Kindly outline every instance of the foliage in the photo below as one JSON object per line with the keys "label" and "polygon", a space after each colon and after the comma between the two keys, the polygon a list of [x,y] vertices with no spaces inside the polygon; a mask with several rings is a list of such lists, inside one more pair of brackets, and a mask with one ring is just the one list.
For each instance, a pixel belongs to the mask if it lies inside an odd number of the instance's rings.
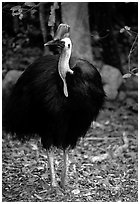
{"label": "foliage", "polygon": [[[4,15],[5,16],[13,15],[13,20],[18,23],[14,24],[13,23],[13,27],[11,27],[12,32],[11,33],[7,32],[7,26],[6,28],[4,23],[3,26],[3,33],[2,44],[3,48],[2,52],[3,56],[3,70],[7,71],[11,69],[16,69],[23,70],[36,59],[40,57],[43,53],[41,49],[40,50],[40,46],[38,47],[39,42],[36,47],[35,43],[33,49],[32,46],[32,41],[38,39],[40,40],[39,34],[40,36],[41,31],[38,30],[37,26],[35,26],[33,22],[35,17],[33,14],[35,15],[35,10],[33,10],[33,8],[37,8],[38,4],[33,3],[29,3],[25,2],[27,3],[19,3],[16,5],[17,3],[12,3],[4,4],[3,8],[3,12],[6,11]],[[12,12],[10,15],[7,11],[7,9]],[[28,13],[31,13],[30,18],[28,15]],[[19,19],[15,16],[19,16],[20,21]],[[27,22],[28,16],[29,20]],[[15,26],[17,26],[16,30]],[[12,5],[15,4],[14,6]],[[12,25],[12,21],[11,24]]]}
{"label": "foliage", "polygon": [[[131,32],[131,28],[127,26],[126,26],[120,30],[120,33],[122,33],[126,32],[133,40],[134,37],[134,40],[132,44],[131,48],[128,55],[128,69],[129,73],[128,73],[123,76],[123,78],[129,78],[133,75],[138,76],[138,67],[136,67],[132,69],[131,64],[131,59],[133,56],[131,55],[136,53],[137,56],[137,48],[138,34],[132,31]],[[135,33],[135,37],[134,35]]]}
{"label": "foliage", "polygon": [[32,15],[36,12],[38,11],[34,8],[36,8],[39,7],[40,3],[36,4],[32,2],[26,2],[21,6],[22,5],[14,6],[10,9],[12,12],[12,16],[19,16],[19,19],[22,20],[24,16],[27,12],[31,12],[31,16]]}
{"label": "foliage", "polygon": [[[48,36],[49,39],[51,35],[54,36],[54,24],[56,20],[55,14],[55,10],[59,8],[58,3],[41,3],[27,2],[23,3],[21,2],[5,3],[7,2],[3,3],[3,17],[4,15],[3,22],[3,36],[2,40],[3,46],[3,70],[18,69],[23,70],[31,63],[37,58],[43,55],[44,48],[43,44],[44,44],[43,40],[42,31],[40,23],[39,14],[39,8],[41,4],[44,6],[46,13],[46,17],[50,14],[48,21],[48,26],[52,27],[51,28],[50,30],[46,32]],[[7,18],[5,17],[9,17],[9,16],[13,17],[8,19],[12,22],[7,26]],[[47,29],[47,23],[46,26],[44,29]],[[12,21],[12,19],[14,23],[13,25]],[[6,20],[6,25],[5,23]],[[9,31],[10,28],[10,33]]]}
{"label": "foliage", "polygon": [[[9,54],[7,56],[7,49],[12,55],[12,51],[14,56],[17,54],[15,52],[17,48],[22,50],[28,47],[40,47],[43,51],[43,41],[42,32],[40,28],[39,15],[39,7],[41,3],[27,2],[4,2],[3,5],[3,31],[5,32],[3,35],[3,65],[4,69],[7,68],[6,63],[7,58]],[[113,3],[116,13],[112,16],[113,26],[113,33],[114,37],[117,41],[119,49],[119,54],[121,58],[123,68],[123,72],[126,73],[130,71],[130,65],[131,67],[131,71],[136,75],[137,61],[137,53],[136,42],[133,41],[136,39],[137,27],[137,18],[136,20],[137,15],[135,11],[137,7],[137,3],[132,3],[128,4],[124,3]],[[90,2],[89,16],[91,16],[90,21],[91,30],[92,46],[93,52],[96,60],[102,63],[102,57],[103,49],[101,43],[110,35],[110,31],[106,26],[106,33],[98,33],[97,28],[96,30],[97,25],[91,26],[94,22],[92,19],[92,10],[95,4]],[[51,35],[53,36],[54,28],[54,23],[59,16],[55,16],[55,11],[62,9],[56,1],[54,4],[50,3],[43,3],[47,15],[50,15],[44,20],[47,20],[46,25],[48,40]],[[131,21],[128,24],[127,20],[127,12],[123,11],[127,9],[130,9],[127,11],[131,12]],[[131,65],[129,64],[129,69],[127,65],[128,61],[131,57]],[[16,44],[16,49],[11,45],[11,41]],[[125,77],[129,77],[132,73],[125,75]],[[9,45],[4,46],[6,41],[10,41],[6,43]],[[18,64],[18,60],[13,62]],[[7,17],[9,18],[9,22],[7,22]],[[119,26],[122,25],[126,25],[129,24],[128,26]],[[124,32],[119,33],[120,30]],[[130,49],[132,53],[130,55]],[[133,47],[134,42],[135,48]],[[135,49],[132,51],[131,48]],[[61,19],[58,20],[61,22]],[[128,55],[130,56],[128,59]],[[100,5],[100,3],[97,4]]]}
{"label": "foliage", "polygon": [[9,40],[9,38],[6,33],[3,33],[3,70],[7,70],[7,71],[12,69],[23,70],[36,59],[40,57],[43,54],[40,48],[36,47],[33,49],[27,46],[29,42],[29,40],[26,34],[19,33],[16,38],[16,40],[14,37]]}

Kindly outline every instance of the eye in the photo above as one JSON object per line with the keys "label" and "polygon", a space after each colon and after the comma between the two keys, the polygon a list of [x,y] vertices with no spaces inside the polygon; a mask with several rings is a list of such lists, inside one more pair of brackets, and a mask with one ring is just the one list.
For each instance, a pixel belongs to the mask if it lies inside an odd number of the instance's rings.
{"label": "eye", "polygon": [[70,48],[70,44],[68,44],[68,48]]}

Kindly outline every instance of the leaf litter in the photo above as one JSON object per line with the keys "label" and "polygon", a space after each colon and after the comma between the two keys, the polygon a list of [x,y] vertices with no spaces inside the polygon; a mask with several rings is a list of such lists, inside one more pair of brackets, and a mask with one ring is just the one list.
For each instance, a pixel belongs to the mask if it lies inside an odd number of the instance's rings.
{"label": "leaf litter", "polygon": [[[102,110],[97,120],[97,123],[93,123],[87,133],[85,138],[80,140],[74,150],[70,150],[69,155],[70,163],[68,177],[68,185],[64,191],[58,188],[55,192],[50,192],[50,177],[48,169],[47,158],[43,148],[40,143],[40,138],[34,139],[24,143],[24,144],[16,140],[12,140],[11,135],[3,132],[2,146],[3,150],[2,158],[3,164],[2,168],[3,172],[2,177],[2,192],[3,196],[2,198],[3,202],[41,202],[48,201],[65,202],[70,201],[89,202],[100,202],[104,201],[108,202],[112,201],[113,202],[138,202],[138,142],[137,135],[138,137],[137,124],[137,113],[129,110],[127,107],[116,103],[114,106]],[[62,167],[62,151],[55,149],[55,168],[57,173],[56,176],[58,184]]]}

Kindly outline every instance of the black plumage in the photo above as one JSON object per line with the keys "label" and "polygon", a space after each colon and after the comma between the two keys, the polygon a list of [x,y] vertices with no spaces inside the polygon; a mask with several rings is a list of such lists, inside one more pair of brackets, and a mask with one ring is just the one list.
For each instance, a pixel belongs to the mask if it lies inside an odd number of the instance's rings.
{"label": "black plumage", "polygon": [[70,58],[70,67],[74,74],[67,72],[65,77],[68,93],[68,97],[65,96],[63,89],[63,82],[58,71],[58,67],[60,56],[50,55],[42,57],[29,66],[24,72],[18,80],[14,88],[8,103],[4,118],[6,130],[16,134],[18,138],[23,138],[28,135],[32,136],[37,133],[41,138],[43,147],[49,150],[53,145],[64,150],[69,147],[74,148],[78,139],[79,138],[85,135],[92,121],[95,120],[103,104],[105,95],[100,75],[96,68],[86,60],[81,59],[77,59],[73,57]]}
{"label": "black plumage", "polygon": [[18,138],[26,135],[35,133],[40,135],[44,147],[48,149],[52,145],[62,148],[65,148],[69,146],[74,147],[76,144],[77,140],[80,136],[84,136],[92,121],[95,120],[103,103],[104,97],[104,93],[100,75],[94,66],[82,59],[76,61],[72,58],[74,66],[73,68],[74,74],[67,73],[66,79],[68,88],[69,98],[65,97],[63,90],[63,83],[58,73],[58,64],[59,56],[48,55],[41,58],[28,67],[18,80],[11,95],[7,109],[7,129],[13,133],[17,133]]}

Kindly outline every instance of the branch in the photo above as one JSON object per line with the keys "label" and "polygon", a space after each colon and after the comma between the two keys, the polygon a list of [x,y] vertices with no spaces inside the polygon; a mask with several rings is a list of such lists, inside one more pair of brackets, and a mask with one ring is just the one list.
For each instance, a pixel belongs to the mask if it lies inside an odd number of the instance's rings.
{"label": "branch", "polygon": [[97,156],[92,157],[90,158],[91,162],[100,162],[108,158],[112,158],[117,157],[121,155],[123,151],[127,149],[129,145],[129,141],[127,137],[127,133],[125,132],[123,132],[123,139],[122,137],[124,144],[120,146],[113,152],[111,151],[113,150],[109,150],[107,153],[101,154]]}
{"label": "branch", "polygon": [[129,141],[127,137],[127,133],[125,132],[123,132],[123,138],[124,144],[116,149],[113,155],[114,156],[116,157],[120,155],[123,151],[127,149],[129,145]]}
{"label": "branch", "polygon": [[134,47],[138,38],[138,34],[137,34],[131,48],[128,56],[128,65],[129,71],[132,75],[133,73],[131,71],[131,54],[134,52],[135,48],[136,47]]}
{"label": "branch", "polygon": [[23,13],[24,14],[34,9],[35,8],[39,7],[39,6],[44,3],[41,2],[36,5],[32,7]]}
{"label": "branch", "polygon": [[100,162],[108,158],[110,155],[109,153],[104,153],[106,154],[100,154],[99,156],[95,156],[90,159],[93,163],[96,162]]}
{"label": "branch", "polygon": [[40,2],[39,11],[40,25],[42,31],[43,39],[44,43],[47,42],[47,32],[46,29],[47,31],[45,24],[45,16],[44,5],[41,3]]}

